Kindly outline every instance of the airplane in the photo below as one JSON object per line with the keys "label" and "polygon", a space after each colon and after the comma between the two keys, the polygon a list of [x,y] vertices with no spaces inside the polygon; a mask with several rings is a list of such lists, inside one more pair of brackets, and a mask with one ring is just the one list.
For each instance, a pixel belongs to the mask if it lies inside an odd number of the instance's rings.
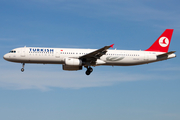
{"label": "airplane", "polygon": [[169,47],[171,40],[172,35],[173,33],[173,29],[166,29],[161,35],[152,45],[152,46],[145,50],[135,50],[137,51],[131,50],[109,50],[109,48],[113,47],[114,44],[98,49],[82,49],[60,48],[54,48],[32,47],[26,47],[16,48],[12,50],[8,53],[3,56],[4,59],[11,62],[22,63],[22,67],[21,71],[23,72],[24,71],[24,67],[26,63],[43,64],[62,64],[62,68],[63,70],[72,71],[82,70],[84,66],[87,70],[85,71],[86,75],[90,75],[93,70],[92,66],[93,67],[102,65],[113,66],[128,66],[146,64],[154,62],[156,62],[169,59],[176,57],[175,52],[177,51],[172,51],[168,52]]}

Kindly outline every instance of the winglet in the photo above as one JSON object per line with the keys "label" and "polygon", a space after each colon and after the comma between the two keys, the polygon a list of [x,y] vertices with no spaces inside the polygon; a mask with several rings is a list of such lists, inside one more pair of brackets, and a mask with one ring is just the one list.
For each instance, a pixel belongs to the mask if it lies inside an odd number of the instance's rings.
{"label": "winglet", "polygon": [[111,45],[109,46],[113,48],[114,44]]}

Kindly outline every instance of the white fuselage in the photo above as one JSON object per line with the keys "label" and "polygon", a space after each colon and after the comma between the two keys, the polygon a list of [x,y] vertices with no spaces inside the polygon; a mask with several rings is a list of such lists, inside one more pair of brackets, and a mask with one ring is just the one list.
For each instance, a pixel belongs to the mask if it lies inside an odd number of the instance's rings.
{"label": "white fuselage", "polygon": [[144,51],[122,50],[109,50],[109,48],[113,47],[114,44],[107,46],[105,46],[99,49],[82,49],[60,48],[49,48],[31,47],[27,47],[17,48],[12,50],[8,53],[4,55],[4,59],[8,61],[20,63],[22,63],[22,68],[21,70],[23,73],[24,69],[25,63],[29,63],[50,64],[62,64],[62,66],[63,70],[74,71],[78,70],[82,70],[83,67],[87,68],[86,75],[90,75],[93,70],[91,66],[107,65],[112,66],[127,66],[145,64],[165,60],[176,57],[175,52],[177,51],[172,51],[168,52],[169,47],[173,31],[173,29],[166,29],[161,35],[149,48]]}
{"label": "white fuselage", "polygon": [[[96,50],[97,49],[78,49],[58,48],[49,48],[31,47],[25,47],[21,48],[17,48],[12,50],[11,52],[4,55],[4,59],[5,59],[12,62],[25,63],[31,63],[50,64],[65,64],[65,59],[68,58],[76,58],[78,59],[79,57],[92,52]],[[121,66],[139,65],[158,61],[164,60],[175,57],[177,55],[173,54],[167,55],[167,57],[158,58],[157,55],[163,54],[163,52],[158,52],[142,51],[122,50],[107,50],[106,54],[100,57],[101,58],[97,60],[95,65],[92,66],[104,65]]]}

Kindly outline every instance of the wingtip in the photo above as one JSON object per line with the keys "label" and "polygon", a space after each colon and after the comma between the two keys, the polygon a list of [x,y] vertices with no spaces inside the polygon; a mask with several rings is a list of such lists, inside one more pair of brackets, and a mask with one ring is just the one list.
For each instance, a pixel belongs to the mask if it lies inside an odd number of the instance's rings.
{"label": "wingtip", "polygon": [[112,49],[114,45],[115,44],[113,44],[109,46],[111,47]]}

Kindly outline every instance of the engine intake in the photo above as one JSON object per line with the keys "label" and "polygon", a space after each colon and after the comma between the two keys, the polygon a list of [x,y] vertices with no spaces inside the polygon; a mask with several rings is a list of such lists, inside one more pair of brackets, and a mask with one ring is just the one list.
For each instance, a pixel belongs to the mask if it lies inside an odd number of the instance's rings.
{"label": "engine intake", "polygon": [[70,58],[66,58],[65,61],[65,65],[72,66],[82,66],[82,61],[80,59]]}

